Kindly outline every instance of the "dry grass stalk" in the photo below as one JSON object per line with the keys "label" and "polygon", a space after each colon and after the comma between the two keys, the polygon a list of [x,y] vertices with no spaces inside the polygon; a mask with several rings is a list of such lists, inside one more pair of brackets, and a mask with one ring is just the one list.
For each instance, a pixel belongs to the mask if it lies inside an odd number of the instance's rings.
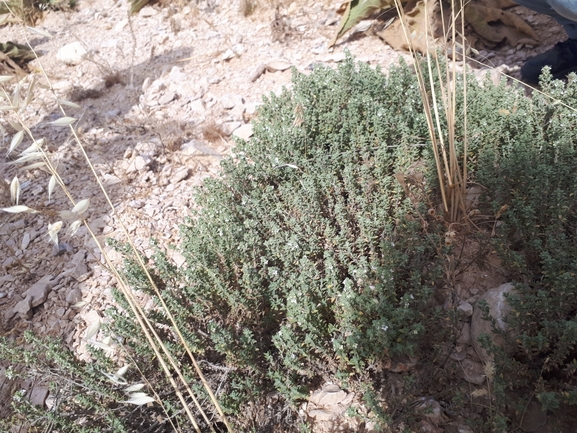
{"label": "dry grass stalk", "polygon": [[[457,23],[461,22],[460,37],[464,42],[464,21],[458,19],[463,9],[463,4],[459,3],[457,12],[455,1],[451,2],[451,20],[448,29],[444,19],[442,23],[445,41],[450,34],[451,45],[432,43],[430,36],[426,38],[427,49],[426,64],[429,82],[425,82],[426,76],[414,46],[411,32],[401,2],[396,0],[395,4],[401,21],[401,25],[410,51],[414,58],[418,81],[425,112],[430,137],[434,153],[444,212],[448,222],[457,222],[466,214],[465,200],[467,179],[467,154],[466,113],[464,113],[463,150],[463,159],[459,162],[455,132],[456,118],[456,100],[457,64],[456,53],[460,50],[457,41]],[[439,52],[452,54],[450,63],[446,69],[446,77],[443,77],[438,56]],[[425,28],[429,30],[428,13],[429,4],[425,1]],[[435,89],[433,70],[434,65],[438,76],[439,90]],[[466,107],[466,75],[463,74],[464,98]],[[447,131],[443,131],[441,124],[442,115],[447,123]]]}
{"label": "dry grass stalk", "polygon": [[240,5],[240,10],[241,14],[245,17],[251,16],[254,13],[258,6],[258,4],[257,0],[241,0]]}

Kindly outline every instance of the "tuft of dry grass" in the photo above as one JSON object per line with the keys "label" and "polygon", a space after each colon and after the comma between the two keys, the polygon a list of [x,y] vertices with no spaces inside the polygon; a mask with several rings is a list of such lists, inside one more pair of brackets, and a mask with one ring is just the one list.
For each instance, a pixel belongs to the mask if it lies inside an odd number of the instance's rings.
{"label": "tuft of dry grass", "polygon": [[110,70],[110,72],[104,76],[104,83],[106,88],[108,88],[112,87],[117,84],[124,84],[124,82],[121,73],[117,71]]}
{"label": "tuft of dry grass", "polygon": [[223,130],[221,126],[213,122],[206,125],[202,128],[202,137],[206,140],[213,143],[217,142],[220,140],[224,140],[227,135]]}
{"label": "tuft of dry grass", "polygon": [[[426,35],[427,52],[425,65],[418,58],[408,20],[400,0],[394,0],[401,21],[401,25],[408,47],[415,60],[418,81],[426,116],[429,133],[435,157],[445,219],[449,223],[460,222],[466,215],[465,199],[467,192],[467,136],[466,109],[463,115],[464,128],[458,135],[455,129],[456,124],[457,60],[457,53],[463,51],[463,44],[458,44],[458,37],[464,42],[464,20],[460,19],[464,8],[462,0],[457,5],[455,0],[451,0],[451,15],[450,22],[442,22],[444,37],[440,43],[435,40],[433,35]],[[441,54],[447,56],[448,60],[445,77],[443,77],[439,58]],[[429,4],[425,1],[425,28],[429,31],[428,12]],[[463,91],[464,105],[466,108],[466,74],[463,74]],[[433,69],[438,75],[440,86],[436,89],[434,83]],[[462,138],[462,150],[459,155],[457,138],[460,134]],[[441,128],[443,117],[447,124],[447,131]],[[438,2],[443,17],[442,2]],[[427,67],[427,75],[422,67]],[[425,82],[428,75],[429,82]]]}
{"label": "tuft of dry grass", "polygon": [[256,0],[241,0],[240,3],[240,10],[241,14],[245,17],[251,16],[254,13],[258,6],[258,1]]}

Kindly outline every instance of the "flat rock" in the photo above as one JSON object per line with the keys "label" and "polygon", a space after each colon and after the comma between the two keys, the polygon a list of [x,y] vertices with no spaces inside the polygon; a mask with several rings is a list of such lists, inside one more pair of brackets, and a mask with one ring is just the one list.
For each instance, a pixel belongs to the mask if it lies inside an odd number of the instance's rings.
{"label": "flat rock", "polygon": [[242,107],[243,103],[242,97],[241,97],[237,95],[230,94],[226,94],[222,96],[221,101],[223,108],[228,110],[232,109],[236,106],[241,105]]}
{"label": "flat rock", "polygon": [[308,412],[309,416],[317,421],[326,421],[331,420],[337,418],[340,414],[334,412],[330,410],[324,409],[313,409]]}
{"label": "flat rock", "polygon": [[72,305],[76,304],[82,300],[82,292],[77,288],[73,288],[67,293],[66,298],[66,302],[67,302]]}
{"label": "flat rock", "polygon": [[313,393],[309,400],[309,401],[319,406],[326,406],[335,405],[341,403],[347,397],[347,393],[341,389],[325,391],[324,389]]}
{"label": "flat rock", "polygon": [[201,142],[197,140],[192,140],[192,141],[185,143],[181,146],[181,150],[182,150],[184,154],[193,156],[196,155],[200,156],[203,155],[207,155],[221,157],[221,154],[217,151],[209,146],[205,145]]}
{"label": "flat rock", "polygon": [[425,420],[423,420],[418,423],[417,424],[419,433],[443,433],[444,431],[442,428],[436,427],[429,422]]}
{"label": "flat rock", "polygon": [[87,250],[79,250],[73,257],[69,265],[69,269],[63,274],[69,275],[76,279],[76,280],[80,280],[83,276],[89,273],[89,269],[86,263],[86,258]]}
{"label": "flat rock", "polygon": [[10,316],[15,316],[13,315],[17,314],[23,317],[27,318],[31,316],[32,305],[31,304],[30,299],[26,298],[16,304],[13,308],[13,314]]}
{"label": "flat rock", "polygon": [[417,410],[430,422],[437,425],[442,421],[442,409],[440,404],[435,400],[431,398],[423,398],[423,403],[417,407]]}
{"label": "flat rock", "polygon": [[221,125],[221,129],[223,133],[227,136],[229,136],[237,129],[243,125],[243,123],[239,121],[228,121],[230,122],[225,122]]}
{"label": "flat rock", "polygon": [[484,367],[482,363],[471,360],[467,358],[460,363],[463,369],[463,376],[466,381],[478,385],[482,385],[485,380],[485,376]]}
{"label": "flat rock", "polygon": [[58,278],[54,278],[50,275],[46,275],[27,290],[25,299],[29,299],[32,307],[36,307],[46,302],[48,295],[56,284],[58,283]]}
{"label": "flat rock", "polygon": [[152,158],[151,158],[147,155],[139,155],[134,158],[134,159],[128,166],[126,170],[127,174],[128,173],[140,172],[146,169],[152,162]]}
{"label": "flat rock", "polygon": [[30,403],[37,406],[44,406],[44,405],[49,393],[49,389],[47,386],[39,385],[33,388],[30,395]]}
{"label": "flat rock", "polygon": [[185,179],[189,176],[190,172],[189,168],[185,166],[182,166],[177,169],[172,175],[170,179],[170,183],[175,184]]}
{"label": "flat rock", "polygon": [[168,91],[160,97],[158,101],[160,105],[166,105],[173,101],[176,97],[176,96],[175,92]]}
{"label": "flat rock", "polygon": [[234,136],[246,141],[253,135],[253,128],[252,124],[249,123],[241,126],[235,130],[234,129],[233,136]]}
{"label": "flat rock", "polygon": [[462,327],[460,335],[457,341],[463,345],[468,344],[471,342],[470,329],[470,324],[468,323],[464,323]]}
{"label": "flat rock", "polygon": [[335,384],[327,383],[321,389],[313,393],[309,398],[308,409],[307,413],[309,417],[315,420],[316,422],[334,420],[342,416],[350,406],[354,398],[354,393],[348,393]]}
{"label": "flat rock", "polygon": [[22,250],[26,250],[30,243],[31,237],[30,238],[30,233],[26,232],[23,236],[22,240],[21,247]]}
{"label": "flat rock", "polygon": [[471,304],[467,302],[463,301],[461,301],[458,306],[457,309],[458,313],[462,316],[467,317],[471,317],[473,314],[473,308]]}

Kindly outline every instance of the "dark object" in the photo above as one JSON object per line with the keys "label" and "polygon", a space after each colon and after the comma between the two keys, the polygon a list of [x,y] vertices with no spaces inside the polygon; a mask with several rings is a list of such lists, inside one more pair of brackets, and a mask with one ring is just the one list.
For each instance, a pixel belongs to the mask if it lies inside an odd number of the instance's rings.
{"label": "dark object", "polygon": [[538,83],[543,67],[548,66],[551,68],[551,75],[557,79],[565,79],[567,75],[571,72],[577,71],[577,39],[569,39],[565,41],[557,43],[553,48],[541,54],[531,58],[525,63],[521,69],[521,74],[524,81],[531,83]]}

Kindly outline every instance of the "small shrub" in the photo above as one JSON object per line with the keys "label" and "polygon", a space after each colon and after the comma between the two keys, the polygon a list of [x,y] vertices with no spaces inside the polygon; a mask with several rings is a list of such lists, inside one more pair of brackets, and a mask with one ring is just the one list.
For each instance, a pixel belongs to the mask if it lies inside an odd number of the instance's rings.
{"label": "small shrub", "polygon": [[[440,323],[429,302],[442,274],[437,253],[442,250],[441,235],[433,227],[426,233],[420,214],[427,208],[417,209],[394,176],[417,162],[431,160],[425,145],[427,130],[414,77],[407,65],[395,69],[387,80],[381,73],[349,59],[336,71],[317,67],[309,77],[294,72],[293,90],[266,98],[255,125],[255,137],[249,141],[236,143],[235,156],[222,164],[222,176],[207,181],[195,197],[200,210],[183,224],[181,249],[188,261],[184,269],[172,269],[161,253],[154,258],[157,278],[166,302],[189,339],[188,343],[212,363],[235,369],[224,389],[223,401],[231,412],[275,389],[292,402],[308,397],[308,391],[323,379],[337,375],[348,378],[342,385],[349,388],[355,380],[367,381],[366,367],[398,355],[413,355],[423,349],[432,332],[439,332]],[[137,288],[145,289],[136,267],[128,266]],[[169,322],[159,314],[155,319],[166,326]]]}

